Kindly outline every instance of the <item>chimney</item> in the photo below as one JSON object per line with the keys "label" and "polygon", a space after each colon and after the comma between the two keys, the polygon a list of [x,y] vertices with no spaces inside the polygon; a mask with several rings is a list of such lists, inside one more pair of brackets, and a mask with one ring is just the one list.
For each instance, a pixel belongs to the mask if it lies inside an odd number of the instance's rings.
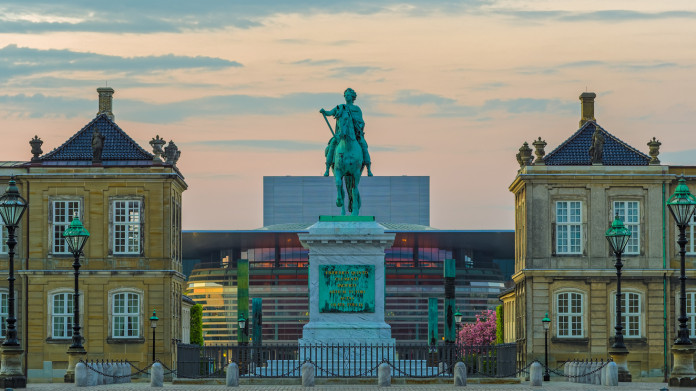
{"label": "chimney", "polygon": [[588,121],[596,121],[594,114],[594,99],[596,98],[596,94],[592,92],[584,92],[578,97],[581,101],[581,119],[579,122],[580,128]]}
{"label": "chimney", "polygon": [[101,114],[106,114],[113,122],[114,118],[114,115],[112,111],[112,97],[114,93],[114,89],[110,87],[98,87],[97,91],[99,95],[99,110],[97,116]]}

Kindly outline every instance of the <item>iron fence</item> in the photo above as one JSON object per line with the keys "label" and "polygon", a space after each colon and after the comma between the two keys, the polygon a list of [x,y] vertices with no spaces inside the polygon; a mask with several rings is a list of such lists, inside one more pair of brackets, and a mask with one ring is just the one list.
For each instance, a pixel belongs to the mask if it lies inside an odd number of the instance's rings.
{"label": "iron fence", "polygon": [[301,365],[307,361],[316,365],[316,377],[376,377],[378,365],[385,361],[393,367],[393,377],[451,377],[453,365],[462,360],[467,366],[468,376],[503,377],[516,375],[516,344],[505,344],[486,346],[462,346],[442,344],[434,347],[423,344],[370,345],[358,344],[340,344],[305,345],[291,344],[236,345],[198,346],[178,343],[177,377],[183,378],[225,377],[225,369],[230,362],[238,365],[241,377],[301,377]]}

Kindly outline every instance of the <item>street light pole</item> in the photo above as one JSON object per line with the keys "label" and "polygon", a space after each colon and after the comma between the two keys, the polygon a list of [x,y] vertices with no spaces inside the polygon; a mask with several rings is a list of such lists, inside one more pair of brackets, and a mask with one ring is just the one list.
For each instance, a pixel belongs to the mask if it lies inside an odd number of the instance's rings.
{"label": "street light pole", "polygon": [[615,266],[617,271],[617,287],[615,309],[616,313],[615,340],[609,352],[617,365],[619,377],[619,381],[630,382],[631,376],[627,366],[627,356],[629,352],[624,343],[622,321],[622,310],[621,301],[622,297],[621,290],[621,270],[623,265],[621,261],[621,256],[632,234],[630,230],[626,228],[617,213],[612,223],[610,228],[606,231],[605,236],[616,258]]}
{"label": "street light pole", "polygon": [[548,362],[548,332],[551,321],[548,317],[548,312],[547,312],[542,320],[543,328],[544,326],[545,336],[545,372],[543,377],[543,381],[550,381],[550,378]]}
{"label": "street light pole", "polygon": [[683,175],[679,180],[674,193],[666,203],[679,229],[679,237],[677,241],[680,247],[680,302],[679,327],[676,339],[672,348],[674,359],[673,369],[669,379],[669,385],[676,386],[696,386],[696,373],[694,369],[693,355],[696,351],[689,337],[689,331],[686,324],[688,319],[686,313],[686,299],[685,250],[687,242],[685,231],[696,209],[696,199],[690,192]]}
{"label": "street light pole", "polygon": [[17,243],[15,236],[15,232],[22,217],[27,207],[27,202],[21,196],[13,176],[10,180],[6,191],[0,198],[0,215],[8,231],[8,239],[6,243],[8,247],[9,275],[7,279],[9,283],[7,328],[5,340],[2,344],[2,368],[0,368],[0,387],[7,388],[26,388],[26,378],[23,373],[21,360],[22,350],[17,337],[15,311],[14,280],[14,249]]}
{"label": "street light pole", "polygon": [[152,362],[154,363],[156,359],[155,354],[155,338],[156,336],[155,331],[157,326],[158,318],[156,315],[156,311],[157,310],[153,309],[153,313],[151,317],[150,318],[150,323],[152,330]]}
{"label": "street light pole", "polygon": [[82,344],[82,338],[80,332],[79,290],[79,270],[81,266],[79,258],[90,235],[76,215],[75,215],[70,225],[63,233],[64,238],[69,250],[74,255],[74,261],[73,265],[74,271],[73,315],[73,324],[72,343],[68,350],[69,360],[68,368],[64,377],[64,382],[69,383],[74,382],[74,372],[75,366],[80,359],[86,355],[86,351]]}

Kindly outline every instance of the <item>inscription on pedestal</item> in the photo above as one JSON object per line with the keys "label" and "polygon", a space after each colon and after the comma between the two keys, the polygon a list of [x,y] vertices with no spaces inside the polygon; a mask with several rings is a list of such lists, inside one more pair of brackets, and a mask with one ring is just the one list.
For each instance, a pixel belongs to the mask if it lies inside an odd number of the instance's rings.
{"label": "inscription on pedestal", "polygon": [[319,265],[319,312],[324,313],[375,313],[375,269],[373,265]]}

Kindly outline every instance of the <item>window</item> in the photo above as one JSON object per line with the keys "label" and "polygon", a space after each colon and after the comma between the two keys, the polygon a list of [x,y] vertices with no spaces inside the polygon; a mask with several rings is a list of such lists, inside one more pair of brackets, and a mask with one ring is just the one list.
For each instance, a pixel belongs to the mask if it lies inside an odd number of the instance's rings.
{"label": "window", "polygon": [[52,308],[52,337],[58,339],[64,339],[71,338],[73,334],[74,298],[74,293],[58,293],[51,296]]}
{"label": "window", "polygon": [[129,292],[118,293],[113,295],[112,310],[112,334],[113,338],[133,338],[140,337],[140,294]]}
{"label": "window", "polygon": [[575,338],[580,338],[584,336],[583,319],[583,294],[575,292],[564,292],[558,294],[556,300],[557,307],[556,316],[556,328],[558,337]]}
{"label": "window", "polygon": [[[696,243],[693,242],[696,240],[696,215],[692,215],[686,230],[686,237],[688,241],[686,245],[686,253],[689,255],[696,255]],[[678,239],[679,232],[678,227],[675,231]]]}
{"label": "window", "polygon": [[558,201],[556,204],[556,250],[557,254],[582,254],[581,241],[581,201]]}
{"label": "window", "polygon": [[617,201],[613,202],[615,215],[617,214],[626,227],[631,231],[631,236],[625,248],[624,254],[640,254],[640,226],[639,203],[638,201]]}
{"label": "window", "polygon": [[[641,318],[642,314],[641,297],[640,293],[628,292],[622,292],[621,305],[622,316],[621,320],[623,328],[623,336],[631,338],[637,338],[641,336]],[[616,295],[614,293],[613,303],[615,309],[616,307]],[[616,313],[613,316],[613,325],[616,326]]]}
{"label": "window", "polygon": [[1,218],[0,219],[0,254],[6,254],[10,251],[6,243],[8,239],[9,235],[8,231]]}
{"label": "window", "polygon": [[63,233],[72,221],[73,217],[79,214],[80,208],[80,201],[76,200],[56,200],[52,202],[52,215],[51,219],[52,227],[52,254],[69,254],[69,249],[63,237]]}
{"label": "window", "polygon": [[141,214],[141,202],[136,200],[117,200],[113,202],[113,254],[141,254],[141,225],[142,221]]}
{"label": "window", "polygon": [[6,338],[8,311],[9,307],[8,302],[8,291],[0,291],[0,338]]}
{"label": "window", "polygon": [[[687,323],[687,327],[689,330],[689,334],[690,338],[696,338],[696,291],[686,291],[686,307]],[[678,299],[676,302],[676,311],[675,313],[678,318],[679,315],[680,303]]]}

